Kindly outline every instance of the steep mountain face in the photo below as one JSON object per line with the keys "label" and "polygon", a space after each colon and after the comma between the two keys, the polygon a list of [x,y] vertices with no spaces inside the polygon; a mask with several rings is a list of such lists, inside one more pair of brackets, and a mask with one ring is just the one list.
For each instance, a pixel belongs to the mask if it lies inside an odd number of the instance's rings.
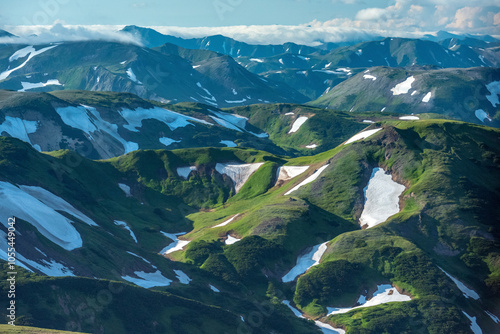
{"label": "steep mountain face", "polygon": [[166,43],[174,44],[184,48],[191,49],[209,50],[234,57],[268,57],[285,53],[309,54],[319,51],[316,48],[302,45],[298,45],[294,43],[286,43],[282,45],[252,45],[242,42],[237,41],[231,38],[220,35],[209,36],[202,38],[185,39],[177,37],[162,34],[152,29],[133,26],[127,26],[121,30],[136,36],[146,47],[159,47]]}
{"label": "steep mountain face", "polygon": [[[43,46],[11,46],[2,48],[0,64],[5,70],[0,74],[0,88],[24,91],[45,91],[61,89],[80,89],[84,90],[128,92],[136,94],[144,98],[166,102],[197,101],[216,106],[230,106],[241,102],[228,103],[224,101],[233,101],[234,93],[219,83],[223,79],[235,82],[244,81],[258,82],[259,77],[246,71],[242,68],[237,71],[229,69],[223,74],[238,74],[238,77],[231,78],[216,76],[209,77],[195,70],[191,62],[175,54],[162,53],[132,45],[128,45],[109,42],[75,42]],[[278,87],[271,83],[263,83],[246,86],[246,93],[251,97],[245,99],[245,104],[268,100],[272,102],[304,102],[305,98],[292,89],[285,86]],[[237,64],[221,61],[220,65],[227,64],[238,68]]]}
{"label": "steep mountain face", "polygon": [[336,86],[327,94],[309,104],[316,106],[355,112],[376,111],[414,114],[427,113],[437,113],[468,122],[499,127],[498,107],[500,71],[495,68],[445,69],[405,69],[397,68],[375,67],[358,74]]}

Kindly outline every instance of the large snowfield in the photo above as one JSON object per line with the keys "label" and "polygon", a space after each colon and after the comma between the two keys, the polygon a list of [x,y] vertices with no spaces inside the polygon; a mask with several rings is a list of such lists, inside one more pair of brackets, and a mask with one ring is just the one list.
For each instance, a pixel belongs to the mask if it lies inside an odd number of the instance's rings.
{"label": "large snowfield", "polygon": [[[61,199],[59,201],[55,200],[44,203],[25,191],[7,182],[0,182],[0,221],[7,227],[8,218],[14,216],[24,220],[31,224],[46,238],[67,250],[71,250],[82,247],[82,239],[79,233],[71,223],[73,222],[56,211],[61,209],[60,203],[67,203]],[[70,210],[69,211],[63,210],[72,215],[79,215],[78,212]],[[58,203],[55,208],[50,205],[54,203]]]}
{"label": "large snowfield", "polygon": [[399,197],[405,189],[405,186],[399,184],[392,180],[392,176],[390,174],[386,174],[382,168],[374,168],[368,184],[364,189],[365,195],[365,204],[359,222],[362,227],[366,225],[370,228],[386,221],[390,217],[399,212]]}

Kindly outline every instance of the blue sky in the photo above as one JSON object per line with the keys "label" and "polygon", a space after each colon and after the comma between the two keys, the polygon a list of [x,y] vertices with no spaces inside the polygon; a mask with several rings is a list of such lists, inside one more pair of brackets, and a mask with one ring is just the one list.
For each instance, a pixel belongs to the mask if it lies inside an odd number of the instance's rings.
{"label": "blue sky", "polygon": [[[21,36],[33,34],[46,36],[46,42],[51,40],[50,34],[57,35],[53,39],[58,40],[96,37],[96,30],[103,34],[99,38],[112,34],[126,25],[135,25],[153,28],[163,33],[184,37],[198,37],[221,34],[254,44],[279,44],[290,41],[302,44],[313,45],[318,41],[337,42],[363,38],[367,36],[416,37],[441,30],[458,33],[487,34],[500,38],[500,5],[497,0],[288,0],[185,0],[181,1],[165,0],[23,0],[0,0],[0,28]],[[85,29],[74,28],[85,25]]]}
{"label": "blue sky", "polygon": [[369,4],[354,0],[341,1],[329,0],[186,0],[182,1],[164,0],[149,1],[127,0],[88,0],[84,1],[70,0],[19,0],[15,1],[1,0],[2,13],[0,13],[3,25],[43,25],[50,24],[57,20],[70,24],[88,25],[103,24],[113,25],[132,24],[144,26],[170,25],[191,27],[198,26],[257,25],[281,24],[286,25],[304,24],[314,20],[326,21],[338,18],[349,18],[353,19],[358,11],[367,7],[386,7],[392,3],[386,0],[370,0]]}

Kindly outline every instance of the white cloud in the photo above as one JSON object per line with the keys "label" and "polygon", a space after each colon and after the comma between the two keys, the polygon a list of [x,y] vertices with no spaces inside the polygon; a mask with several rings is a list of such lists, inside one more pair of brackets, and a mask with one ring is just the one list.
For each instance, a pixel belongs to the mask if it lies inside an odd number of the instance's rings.
{"label": "white cloud", "polygon": [[13,44],[43,44],[67,41],[79,41],[102,40],[141,45],[139,41],[129,33],[121,32],[117,31],[124,26],[105,26],[101,25],[87,26],[76,26],[64,25],[59,22],[51,26],[9,26],[2,28],[20,37],[18,38],[10,38],[8,37],[0,38],[0,43]]}
{"label": "white cloud", "polygon": [[383,19],[387,19],[388,11],[388,9],[384,8],[368,8],[366,9],[360,10],[356,15],[356,20],[369,21],[377,21]]}

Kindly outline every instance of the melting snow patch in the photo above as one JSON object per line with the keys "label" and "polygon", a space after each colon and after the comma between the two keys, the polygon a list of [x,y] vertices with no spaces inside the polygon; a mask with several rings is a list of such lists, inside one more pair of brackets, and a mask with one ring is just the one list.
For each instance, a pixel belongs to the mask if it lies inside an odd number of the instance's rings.
{"label": "melting snow patch", "polygon": [[317,320],[315,322],[316,327],[317,326],[321,328],[322,333],[327,334],[345,334],[345,332],[344,330],[339,328],[335,328],[330,325]]}
{"label": "melting snow patch", "polygon": [[241,100],[225,100],[226,103],[235,104],[243,103],[247,101],[247,100],[248,99],[244,98]]}
{"label": "melting snow patch", "polygon": [[138,108],[134,110],[124,109],[118,113],[129,123],[123,127],[134,132],[139,132],[138,128],[142,127],[142,121],[146,119],[155,119],[166,124],[172,131],[178,128],[186,127],[188,125],[195,126],[190,121],[196,122],[208,125],[212,125],[212,124],[203,120],[183,115],[172,111],[157,107],[155,107],[150,109]]}
{"label": "melting snow patch", "polygon": [[428,92],[424,97],[422,100],[422,102],[427,103],[429,102],[432,96],[432,92]]}
{"label": "melting snow patch", "polygon": [[305,172],[311,166],[282,166],[278,168],[277,173],[277,182],[282,181],[286,181],[291,179]]}
{"label": "melting snow patch", "polygon": [[497,316],[492,313],[488,311],[485,311],[486,313],[495,323],[500,324],[500,320]]}
{"label": "melting snow patch", "polygon": [[222,223],[219,224],[212,227],[210,228],[215,228],[225,226],[232,222],[235,218],[236,218],[241,214],[237,214],[233,216],[229,219],[228,219]]}
{"label": "melting snow patch", "polygon": [[172,253],[176,251],[181,250],[188,244],[189,244],[190,240],[182,240],[178,239],[178,236],[183,235],[186,233],[184,232],[173,234],[164,232],[160,232],[164,235],[172,240],[173,240],[173,242],[160,251],[160,254],[164,255]]}
{"label": "melting snow patch", "polygon": [[401,120],[417,120],[421,119],[417,116],[403,116],[398,118]]}
{"label": "melting snow patch", "polygon": [[9,134],[10,136],[21,140],[30,144],[32,144],[30,138],[29,140],[28,134],[35,133],[37,129],[38,125],[38,121],[30,121],[24,120],[20,118],[16,118],[8,116],[5,116],[5,120],[0,126],[0,133],[5,132]]}
{"label": "melting snow patch", "polygon": [[316,144],[313,144],[309,145],[304,146],[309,149],[314,149],[318,147],[318,145]]}
{"label": "melting snow patch", "polygon": [[303,116],[299,116],[294,122],[291,128],[288,133],[293,133],[297,132],[300,128],[308,119],[308,117]]}
{"label": "melting snow patch", "polygon": [[294,314],[295,316],[300,318],[304,318],[304,317],[299,310],[292,306],[288,300],[283,300],[282,303],[286,305]]}
{"label": "melting snow patch", "polygon": [[211,110],[209,111],[211,112],[219,118],[224,120],[228,122],[241,129],[245,129],[248,118],[237,114],[228,113],[224,112],[219,112]]}
{"label": "melting snow patch", "polygon": [[361,122],[366,123],[375,123],[373,121],[369,120],[364,120]]}
{"label": "melting snow patch", "polygon": [[181,284],[189,284],[189,283],[192,279],[189,278],[183,271],[179,270],[173,270],[175,273],[177,278]]}
{"label": "melting snow patch", "polygon": [[[43,262],[40,263],[33,261],[21,256],[22,261],[27,264],[48,276],[56,277],[71,276],[75,276],[73,272],[69,269],[63,265],[53,260],[47,261],[43,259],[39,261]],[[16,255],[19,256],[19,254]]]}
{"label": "melting snow patch", "polygon": [[476,334],[482,334],[482,330],[481,329],[477,323],[476,318],[475,316],[469,316],[466,312],[462,311],[462,312],[470,321],[471,322],[470,327],[473,333]]}
{"label": "melting snow patch", "polygon": [[308,184],[316,180],[321,174],[329,165],[330,164],[328,164],[321,167],[317,170],[311,175],[303,181],[298,185],[293,188],[289,191],[284,194],[285,196],[288,195],[297,190],[303,186]]}
{"label": "melting snow patch", "polygon": [[161,272],[157,270],[156,272],[152,273],[146,273],[142,271],[137,271],[133,273],[140,278],[136,278],[128,276],[122,276],[122,279],[133,283],[137,285],[145,288],[149,288],[157,286],[168,286],[173,281],[163,276]]}
{"label": "melting snow patch", "polygon": [[234,182],[235,186],[236,194],[240,190],[252,174],[260,168],[264,163],[243,164],[233,163],[217,163],[215,168],[218,173],[222,174],[226,174]]}
{"label": "melting snow patch", "polygon": [[381,112],[384,112],[386,109],[386,107],[383,107],[381,110]]}
{"label": "melting snow patch", "polygon": [[237,144],[232,141],[226,140],[222,140],[221,139],[220,144],[226,145],[228,147],[237,147]]}
{"label": "melting snow patch", "polygon": [[9,61],[13,61],[19,58],[23,58],[29,54],[29,55],[25,62],[13,69],[10,69],[0,73],[0,81],[5,79],[13,72],[18,70],[26,65],[32,58],[36,56],[57,46],[58,45],[54,45],[35,51],[33,47],[34,46],[29,46],[23,49],[16,51],[9,59]]}
{"label": "melting snow patch", "polygon": [[50,80],[46,81],[48,82],[42,83],[43,82],[37,83],[21,82],[21,84],[23,88],[21,90],[17,90],[20,92],[24,92],[27,90],[44,87],[52,85],[56,85],[63,86],[59,81],[58,79],[54,79]]}
{"label": "melting snow patch", "polygon": [[366,79],[370,79],[374,81],[377,79],[375,76],[365,74],[364,76],[363,74],[363,78]]}
{"label": "melting snow patch", "polygon": [[304,273],[310,268],[319,264],[320,260],[327,248],[327,242],[314,246],[311,251],[298,257],[296,264],[282,279],[283,282],[291,282],[295,280],[295,278]]}
{"label": "melting snow patch", "polygon": [[20,185],[19,188],[30,195],[34,197],[46,205],[50,207],[55,210],[63,211],[69,214],[87,224],[91,226],[99,226],[94,221],[75,208],[70,204],[63,199],[44,189],[40,187],[34,186],[30,186]]}
{"label": "melting snow patch", "polygon": [[141,84],[142,86],[142,82],[138,81],[135,74],[131,68],[128,68],[127,72],[126,70],[127,75],[129,78],[129,79],[138,84]]}
{"label": "melting snow patch", "polygon": [[452,276],[441,268],[438,268],[442,271],[451,279],[463,294],[466,298],[473,298],[471,299],[477,300],[480,298],[478,294],[473,290],[467,287],[460,281],[454,277]]}
{"label": "melting snow patch", "polygon": [[210,284],[209,284],[210,289],[215,292],[218,293],[221,291],[212,285]]}
{"label": "melting snow patch", "polygon": [[87,106],[81,106],[75,107],[69,106],[71,107],[56,108],[56,112],[58,113],[65,124],[74,128],[79,129],[86,133],[92,141],[93,140],[92,133],[99,131],[107,134],[114,138],[122,144],[126,154],[139,148],[137,143],[129,142],[121,137],[118,132],[118,127],[116,124],[112,124],[102,119],[100,113],[95,108]]}
{"label": "melting snow patch", "polygon": [[166,146],[168,146],[174,143],[182,142],[179,139],[178,141],[167,137],[161,137],[163,138],[159,138],[159,142]]}
{"label": "melting snow patch", "polygon": [[146,263],[151,264],[151,262],[147,260],[143,257],[129,251],[126,252],[136,257],[141,259],[146,262]]}
{"label": "melting snow patch", "polygon": [[227,237],[226,241],[225,239],[225,244],[227,245],[231,245],[241,240],[241,239],[236,238],[231,236],[231,235],[228,234]]}
{"label": "melting snow patch", "polygon": [[251,58],[250,61],[254,62],[263,63],[264,61],[263,59],[253,58]]}
{"label": "melting snow patch", "polygon": [[132,195],[131,196],[130,186],[127,185],[122,183],[119,183],[118,185],[122,191],[126,194],[126,197],[131,197]]}
{"label": "melting snow patch", "polygon": [[381,168],[374,168],[368,184],[364,189],[365,197],[365,204],[359,222],[362,227],[366,224],[368,229],[386,221],[390,217],[399,212],[399,197],[405,189],[406,187],[393,181],[390,174],[385,174],[385,171]]}
{"label": "melting snow patch", "polygon": [[136,243],[138,242],[136,237],[134,233],[128,224],[122,221],[116,221],[115,219],[114,224],[124,228],[129,231],[129,233],[135,242]]}
{"label": "melting snow patch", "polygon": [[43,236],[67,250],[72,250],[82,246],[82,240],[80,235],[76,229],[72,226],[71,221],[57,212],[47,204],[45,204],[32,195],[7,182],[0,182],[0,221],[7,227],[8,218],[14,216],[26,221],[33,225]]}
{"label": "melting snow patch", "polygon": [[343,144],[346,145],[359,140],[365,139],[371,136],[381,130],[383,129],[381,128],[377,128],[379,129],[373,129],[364,131],[359,133],[352,137]]}
{"label": "melting snow patch", "polygon": [[500,88],[500,81],[494,81],[487,85],[486,86],[486,87],[490,93],[491,94],[485,97],[489,100],[493,107],[496,107],[496,105],[500,104],[499,100]]}
{"label": "melting snow patch", "polygon": [[361,298],[357,301],[365,301],[364,303],[358,306],[351,308],[343,308],[327,307],[328,311],[328,315],[339,314],[343,314],[355,309],[369,307],[388,303],[395,302],[400,302],[409,301],[412,299],[406,295],[400,294],[398,290],[390,285],[386,284],[384,285],[378,285],[377,290],[373,295],[373,297],[367,301]]}
{"label": "melting snow patch", "polygon": [[363,52],[363,50],[362,49],[358,49],[355,53],[359,56],[361,56]]}
{"label": "melting snow patch", "polygon": [[177,168],[177,174],[181,177],[185,179],[187,179],[192,171],[196,171],[197,169],[197,167],[195,166],[190,166],[186,167],[181,167]]}
{"label": "melting snow patch", "polygon": [[417,94],[418,92],[419,91],[415,90],[411,93],[411,96],[413,96]]}
{"label": "melting snow patch", "polygon": [[287,116],[290,116],[296,114],[293,112],[289,112],[284,114]]}
{"label": "melting snow patch", "polygon": [[412,76],[408,78],[403,82],[398,84],[393,88],[391,90],[393,93],[393,95],[398,95],[407,94],[408,92],[411,88],[412,84],[415,80],[416,79]]}
{"label": "melting snow patch", "polygon": [[487,119],[490,121],[491,121],[491,119],[485,111],[481,109],[479,109],[475,111],[475,115],[480,121],[484,123],[484,120]]}

